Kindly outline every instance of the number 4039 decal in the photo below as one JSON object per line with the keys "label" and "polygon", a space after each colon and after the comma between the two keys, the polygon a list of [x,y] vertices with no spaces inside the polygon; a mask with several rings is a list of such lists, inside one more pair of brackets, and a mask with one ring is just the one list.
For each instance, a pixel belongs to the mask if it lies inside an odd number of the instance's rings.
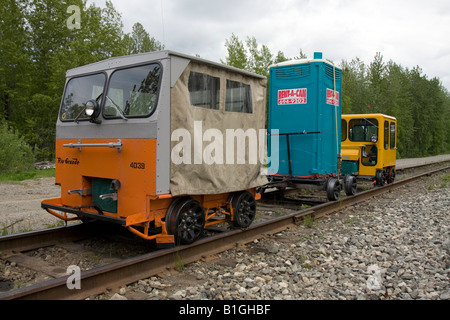
{"label": "number 4039 decal", "polygon": [[131,168],[136,169],[145,169],[145,163],[141,162],[131,162],[130,165]]}

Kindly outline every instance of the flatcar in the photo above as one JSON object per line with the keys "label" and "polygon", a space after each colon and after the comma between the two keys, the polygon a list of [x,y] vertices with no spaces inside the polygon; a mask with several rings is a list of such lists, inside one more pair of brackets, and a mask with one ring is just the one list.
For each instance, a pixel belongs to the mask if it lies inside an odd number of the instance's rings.
{"label": "flatcar", "polygon": [[[142,238],[155,241],[158,246],[171,246],[177,243],[191,243],[200,237],[205,227],[226,221],[237,227],[246,228],[252,223],[256,213],[257,187],[267,183],[266,177],[260,173],[261,161],[253,156],[250,147],[241,152],[239,147],[250,134],[265,129],[266,115],[266,78],[255,74],[221,64],[171,51],[160,51],[108,59],[67,71],[65,87],[56,124],[56,162],[55,181],[61,188],[60,198],[42,200],[41,206],[50,213],[66,221],[81,219],[104,220],[121,225]],[[224,157],[224,147],[230,147],[228,151]]]}
{"label": "flatcar", "polygon": [[[322,53],[315,51],[313,59],[292,60],[272,65],[269,70],[269,90],[268,135],[279,135],[279,166],[268,170],[268,175],[271,185],[281,187],[325,189],[329,200],[338,200],[340,196],[342,185],[350,184],[345,189],[347,194],[355,194],[354,180],[342,180],[340,175],[341,147],[340,135],[341,129],[342,71],[331,62],[322,58]],[[270,155],[271,146],[268,150]]]}
{"label": "flatcar", "polygon": [[394,182],[396,165],[397,133],[397,120],[395,117],[379,113],[377,114],[342,114],[342,121],[341,143],[342,153],[342,174],[352,176],[362,179],[371,179],[378,186]]}

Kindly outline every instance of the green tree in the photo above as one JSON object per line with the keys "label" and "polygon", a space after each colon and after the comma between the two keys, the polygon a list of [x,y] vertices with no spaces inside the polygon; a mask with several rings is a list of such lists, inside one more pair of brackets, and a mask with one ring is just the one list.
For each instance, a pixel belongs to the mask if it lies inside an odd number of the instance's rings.
{"label": "green tree", "polygon": [[448,93],[437,78],[429,79],[418,66],[410,70],[404,68],[400,65],[392,61],[384,63],[382,54],[378,52],[367,67],[358,57],[350,62],[342,61],[343,79],[343,113],[364,113],[379,112],[397,117],[398,123],[398,157],[416,157],[450,152],[450,130],[448,124],[450,120],[450,101]]}
{"label": "green tree", "polygon": [[398,156],[405,156],[407,152],[411,147],[410,145],[413,140],[414,133],[413,128],[413,120],[410,105],[411,98],[410,93],[410,83],[406,71],[403,67],[392,61],[390,61],[386,67],[386,87],[384,92],[386,104],[383,110],[384,113],[395,116],[397,118],[398,126],[398,141],[403,142],[397,144],[398,150]]}
{"label": "green tree", "polygon": [[[120,14],[114,7],[111,1],[107,1],[104,8],[97,7],[94,3],[88,6],[85,0],[0,0],[0,118],[9,121],[8,125],[18,131],[33,148],[38,160],[52,159],[54,155],[55,122],[65,82],[65,75],[67,70],[111,57],[162,48],[160,43],[149,36],[140,24],[135,26],[133,36],[124,33]],[[78,28],[68,28],[68,22],[72,16],[72,11],[67,9],[73,5],[79,9],[81,20]],[[134,43],[129,40],[135,36]]]}
{"label": "green tree", "polygon": [[277,55],[274,60],[273,63],[276,64],[274,63],[279,63],[284,62],[289,60],[282,51],[278,51]]}
{"label": "green tree", "polygon": [[294,56],[294,60],[296,60],[307,59],[307,55],[301,50],[303,49],[299,49],[299,55],[295,57]]}
{"label": "green tree", "polygon": [[358,58],[354,58],[349,62],[343,61],[341,66],[342,70],[342,77],[343,113],[364,113],[371,112],[368,91],[368,83],[365,63]]}
{"label": "green tree", "polygon": [[127,54],[134,54],[148,52],[163,50],[164,46],[157,40],[153,37],[150,37],[149,33],[145,29],[138,21],[133,26],[131,35],[126,33],[123,40],[126,44]]}
{"label": "green tree", "polygon": [[34,165],[34,158],[30,147],[18,133],[8,126],[8,124],[4,121],[0,121],[0,173],[4,174],[7,173],[13,173],[32,169]]}
{"label": "green tree", "polygon": [[260,49],[255,37],[247,37],[246,43],[248,50],[249,54],[248,58],[247,69],[252,72],[268,77],[269,73],[269,67],[273,62],[273,56],[269,49],[266,45],[262,45]]}
{"label": "green tree", "polygon": [[380,52],[377,52],[373,61],[369,65],[367,69],[367,74],[368,88],[367,93],[372,112],[379,112],[383,113],[386,105],[385,94],[387,86],[386,85],[386,67],[383,61],[383,57]]}
{"label": "green tree", "polygon": [[227,47],[227,56],[224,61],[220,61],[224,64],[235,67],[241,69],[247,70],[248,64],[247,52],[243,43],[236,35],[232,34],[230,40],[226,39],[225,44],[226,49]]}
{"label": "green tree", "polygon": [[26,100],[26,96],[30,90],[29,78],[30,78],[31,63],[29,55],[27,51],[30,37],[27,31],[27,23],[25,17],[26,1],[12,0],[0,0],[0,119],[15,121],[18,109],[23,107]]}

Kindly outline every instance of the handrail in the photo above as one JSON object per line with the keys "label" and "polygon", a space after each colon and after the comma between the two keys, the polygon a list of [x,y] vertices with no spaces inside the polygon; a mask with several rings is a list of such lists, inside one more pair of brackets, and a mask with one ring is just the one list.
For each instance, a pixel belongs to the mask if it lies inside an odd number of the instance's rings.
{"label": "handrail", "polygon": [[65,144],[62,146],[66,147],[71,148],[77,148],[80,152],[82,147],[103,147],[116,148],[120,152],[123,145],[120,139],[118,139],[117,142],[101,143],[82,143],[81,140],[78,140],[78,143],[73,143]]}
{"label": "handrail", "polygon": [[277,134],[268,133],[268,135],[279,136],[286,135],[284,136],[294,135],[298,135],[315,134],[319,134],[323,133],[322,131],[310,132],[306,132],[305,130],[302,132],[286,133],[275,133]]}

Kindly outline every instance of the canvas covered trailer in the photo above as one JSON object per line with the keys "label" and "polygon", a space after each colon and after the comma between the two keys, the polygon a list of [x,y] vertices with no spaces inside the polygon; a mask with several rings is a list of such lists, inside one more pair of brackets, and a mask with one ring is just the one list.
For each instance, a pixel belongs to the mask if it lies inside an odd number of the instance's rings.
{"label": "canvas covered trailer", "polygon": [[[226,220],[236,221],[237,212],[233,212],[232,202],[238,205],[243,198],[254,201],[256,187],[267,182],[266,177],[260,174],[261,160],[253,157],[254,147],[244,143],[265,127],[266,78],[258,75],[221,64],[171,51],[161,51],[107,59],[67,71],[66,84],[56,125],[56,184],[61,185],[61,198],[43,200],[42,207],[51,213],[65,220],[82,217],[101,219],[121,224],[145,239],[156,239],[162,243],[173,242],[174,236],[186,242],[192,241],[200,235],[209,218],[219,213],[226,214]],[[182,223],[188,233],[184,236],[178,233]],[[182,215],[190,215],[191,223],[183,222]],[[68,213],[76,215],[69,219]]]}

